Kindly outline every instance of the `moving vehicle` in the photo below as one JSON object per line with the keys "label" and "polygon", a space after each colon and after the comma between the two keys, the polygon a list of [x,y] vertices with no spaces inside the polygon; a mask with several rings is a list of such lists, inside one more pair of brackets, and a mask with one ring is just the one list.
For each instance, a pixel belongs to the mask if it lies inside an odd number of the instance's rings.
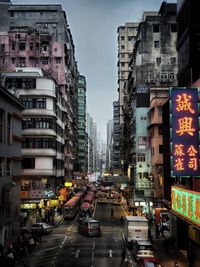
{"label": "moving vehicle", "polygon": [[97,202],[103,204],[107,204],[108,202],[107,193],[105,192],[100,191],[98,194],[98,197]]}
{"label": "moving vehicle", "polygon": [[92,216],[93,208],[92,210],[92,205],[90,203],[86,202],[85,202],[81,205],[80,209],[79,218],[79,223],[82,219],[83,220],[88,217],[91,218]]}
{"label": "moving vehicle", "polygon": [[152,245],[150,241],[144,240],[138,240],[134,242],[132,251],[133,253],[134,258],[138,261],[138,260],[143,259],[147,257],[155,257],[154,252],[153,246]]}
{"label": "moving vehicle", "polygon": [[82,202],[83,194],[82,192],[79,192],[77,193],[69,200],[64,204],[63,209],[63,215],[64,219],[71,219],[75,218],[75,217],[77,214],[79,210],[80,206]]}
{"label": "moving vehicle", "polygon": [[134,241],[139,240],[148,240],[148,221],[145,217],[141,216],[125,216],[124,220],[125,234],[125,239],[128,246],[132,247]]}
{"label": "moving vehicle", "polygon": [[162,266],[160,264],[159,258],[155,257],[146,257],[138,261],[138,267],[158,267]]}
{"label": "moving vehicle", "polygon": [[87,218],[83,220],[79,223],[78,230],[78,232],[86,236],[96,237],[101,236],[101,232],[100,225],[99,221],[89,218]]}
{"label": "moving vehicle", "polygon": [[121,194],[116,191],[112,191],[111,194],[111,200],[112,204],[119,205],[121,204],[121,200],[122,200]]}
{"label": "moving vehicle", "polygon": [[43,222],[38,222],[40,223],[35,223],[31,225],[26,229],[24,230],[27,230],[29,232],[35,232],[33,231],[39,232],[43,234],[47,234],[51,232],[52,232],[53,228],[54,228],[53,226]]}

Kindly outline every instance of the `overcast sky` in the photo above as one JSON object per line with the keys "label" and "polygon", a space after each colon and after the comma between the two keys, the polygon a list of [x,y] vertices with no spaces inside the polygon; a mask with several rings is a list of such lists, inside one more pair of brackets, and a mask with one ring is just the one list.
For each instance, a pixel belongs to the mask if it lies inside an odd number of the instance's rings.
{"label": "overcast sky", "polygon": [[[117,81],[117,27],[122,26],[127,22],[139,22],[144,11],[158,11],[163,0],[62,0],[25,0],[19,1],[13,0],[12,4],[61,4],[66,13],[69,26],[71,30],[75,46],[75,56],[78,63],[78,67],[80,74],[86,76],[87,86],[87,103],[88,111],[97,124],[98,131],[100,131],[104,141],[106,137],[106,124],[109,119],[112,119],[112,103],[117,100],[118,96],[117,89],[118,88]],[[168,3],[177,2],[174,0],[167,0]]]}

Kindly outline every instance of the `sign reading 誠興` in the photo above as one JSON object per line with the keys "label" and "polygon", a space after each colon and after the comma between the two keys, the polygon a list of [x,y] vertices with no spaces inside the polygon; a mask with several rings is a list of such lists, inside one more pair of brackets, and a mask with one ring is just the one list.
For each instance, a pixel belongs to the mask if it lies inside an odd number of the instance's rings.
{"label": "sign reading \u8aa0\u8208", "polygon": [[172,165],[171,166],[172,172],[172,176],[200,176],[199,171],[199,123],[198,119],[199,115],[198,106],[198,88],[187,88],[189,89],[181,88],[171,88],[170,91],[171,117],[171,139],[172,143],[171,150]]}
{"label": "sign reading \u8aa0\u8208", "polygon": [[171,196],[172,210],[179,214],[198,226],[200,226],[200,193],[184,189],[179,187],[173,186],[172,187],[171,192]]}

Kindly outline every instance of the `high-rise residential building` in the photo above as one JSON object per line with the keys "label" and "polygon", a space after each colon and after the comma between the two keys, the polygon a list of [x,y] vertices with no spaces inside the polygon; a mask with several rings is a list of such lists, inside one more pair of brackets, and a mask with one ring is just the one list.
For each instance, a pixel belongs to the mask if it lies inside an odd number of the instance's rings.
{"label": "high-rise residential building", "polygon": [[114,101],[113,104],[113,122],[112,143],[112,153],[111,164],[112,172],[116,172],[117,173],[121,172],[120,170],[121,166],[120,157],[120,112],[119,101]]}
{"label": "high-rise residential building", "polygon": [[123,26],[119,26],[117,31],[118,33],[118,64],[117,62],[118,70],[118,96],[119,106],[119,110],[120,132],[119,138],[120,146],[120,161],[124,162],[124,147],[123,149],[124,141],[124,115],[125,117],[124,110],[124,101],[127,93],[126,92],[126,82],[127,82],[130,69],[130,61],[132,54],[134,46],[136,36],[137,32],[138,23],[134,22],[128,22]]}
{"label": "high-rise residential building", "polygon": [[118,29],[118,81],[118,88],[119,98],[120,118],[120,126],[123,122],[123,111],[124,97],[125,93],[124,88],[125,82],[127,81],[129,73],[129,65],[130,59],[132,55],[133,50],[136,36],[137,33],[138,23],[131,22],[127,22],[124,26],[119,26]]}
{"label": "high-rise residential building", "polygon": [[78,81],[78,162],[77,171],[82,175],[86,174],[87,172],[88,167],[87,158],[87,153],[88,145],[87,147],[86,124],[86,80],[84,76],[80,75]]}
{"label": "high-rise residential building", "polygon": [[20,101],[14,95],[9,93],[6,89],[0,86],[0,196],[0,207],[1,205],[0,214],[0,244],[5,246],[8,240],[17,240],[17,238],[20,234],[20,205],[21,201],[20,196],[21,185],[20,183],[21,161],[22,157],[21,153],[22,141],[22,117],[21,113],[24,107]]}
{"label": "high-rise residential building", "polygon": [[[40,207],[47,207],[52,208],[54,204],[49,200],[59,194],[59,188],[63,186],[64,179],[73,177],[74,166],[77,155],[77,114],[78,110],[77,93],[77,83],[78,75],[77,64],[75,58],[75,48],[65,13],[60,5],[13,5],[9,2],[4,3],[0,2],[0,45],[1,49],[0,58],[0,71],[5,77],[7,88],[17,92],[17,96],[22,99],[26,107],[23,113],[23,136],[25,139],[22,152],[23,156],[21,176],[24,191],[22,195],[23,201],[30,201],[35,203],[33,210],[34,215],[31,219],[36,219],[36,213],[38,200],[42,201]],[[44,198],[50,201],[44,201]]]}
{"label": "high-rise residential building", "polygon": [[62,92],[62,96],[66,110],[65,131],[66,138],[65,155],[65,175],[69,178],[72,174],[77,151],[77,83],[78,75],[77,66],[74,53],[75,49],[70,29],[67,22],[66,15],[61,5],[11,5],[11,2],[5,3],[0,3],[1,7],[0,12],[0,42],[1,46],[0,65],[0,71],[15,71],[15,67],[38,67],[42,69],[44,75],[55,79],[60,91]]}
{"label": "high-rise residential building", "polygon": [[87,112],[86,121],[86,130],[88,138],[88,173],[90,173],[90,174],[94,172],[94,163],[93,158],[94,158],[93,154],[94,156],[94,152],[93,135],[93,119]]}
{"label": "high-rise residential building", "polygon": [[111,162],[112,148],[112,140],[113,124],[113,120],[109,120],[107,123],[107,133],[106,148],[106,170],[110,170],[111,166]]}
{"label": "high-rise residential building", "polygon": [[[169,87],[177,85],[176,74],[177,74],[176,29],[176,4],[168,4],[164,1],[160,8],[159,12],[144,12],[142,20],[138,27],[132,59],[130,63],[131,69],[126,86],[126,93],[124,109],[126,118],[124,126],[124,133],[125,141],[123,154],[131,175],[131,180],[135,188],[135,198],[140,197],[153,197],[155,192],[162,191],[161,187],[163,176],[162,170],[163,160],[162,156],[163,154],[161,126],[162,125],[161,114],[161,106],[166,102],[166,98],[161,101],[161,98],[165,97]],[[155,191],[153,189],[154,184],[159,185]]]}

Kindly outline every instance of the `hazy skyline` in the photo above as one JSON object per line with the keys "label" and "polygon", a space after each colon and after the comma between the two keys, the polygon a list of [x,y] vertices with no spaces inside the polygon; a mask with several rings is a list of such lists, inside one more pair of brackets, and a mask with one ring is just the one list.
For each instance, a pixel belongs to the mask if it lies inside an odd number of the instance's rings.
{"label": "hazy skyline", "polygon": [[[86,76],[87,86],[87,105],[89,114],[97,124],[97,128],[104,140],[106,139],[106,124],[109,119],[112,119],[113,114],[112,103],[118,99],[117,68],[117,30],[118,26],[123,26],[127,22],[139,22],[141,19],[144,11],[158,11],[163,0],[148,0],[144,1],[138,0],[65,0],[40,0],[30,1],[10,1],[14,4],[61,4],[66,13],[69,26],[72,34],[75,47],[75,56],[78,63],[78,69],[81,75]],[[172,0],[166,2],[171,3],[177,1]]]}

